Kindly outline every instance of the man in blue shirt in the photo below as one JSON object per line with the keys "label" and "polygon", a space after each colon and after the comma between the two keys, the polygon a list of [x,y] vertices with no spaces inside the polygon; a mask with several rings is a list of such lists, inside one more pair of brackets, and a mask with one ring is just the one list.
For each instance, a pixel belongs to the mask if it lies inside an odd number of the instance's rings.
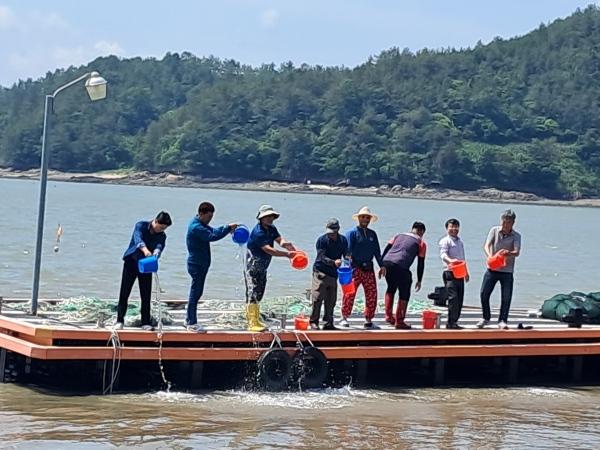
{"label": "man in blue shirt", "polygon": [[215,210],[214,205],[208,202],[202,202],[198,208],[198,214],[193,218],[189,224],[186,236],[186,243],[188,252],[187,265],[188,272],[192,280],[188,300],[186,319],[186,326],[189,331],[200,332],[204,331],[201,325],[197,323],[197,304],[203,293],[205,281],[211,262],[211,258],[210,243],[222,239],[236,228],[238,224],[229,224],[214,228],[209,225],[213,217]]}
{"label": "man in blue shirt", "polygon": [[140,273],[138,269],[138,262],[141,258],[152,256],[160,257],[166,246],[166,236],[165,231],[172,223],[170,216],[167,212],[162,211],[151,221],[139,221],[135,225],[129,245],[122,258],[124,260],[115,329],[123,329],[124,319],[127,309],[128,301],[134,282],[138,278],[141,302],[141,325],[144,330],[152,331],[150,308],[152,286],[152,273]]}
{"label": "man in blue shirt", "polygon": [[[257,216],[258,223],[251,232],[247,245],[249,256],[247,263],[247,275],[245,279],[247,284],[246,296],[247,300],[247,310],[248,330],[258,332],[263,331],[267,328],[260,318],[259,303],[264,295],[267,279],[267,270],[273,256],[292,258],[296,250],[292,243],[284,240],[273,223],[281,215],[269,205],[262,205],[259,209]],[[275,249],[274,245],[275,241],[283,250]]]}
{"label": "man in blue shirt", "polygon": [[324,321],[323,330],[336,330],[334,323],[334,310],[337,299],[337,282],[338,276],[337,269],[341,266],[343,257],[349,256],[347,240],[345,236],[339,234],[340,225],[338,219],[332,218],[326,223],[326,234],[319,237],[316,243],[317,255],[313,267],[312,290],[312,300],[313,304],[310,320],[311,329],[318,329],[318,325],[321,311],[322,304],[325,303]]}
{"label": "man in blue shirt", "polygon": [[373,263],[375,257],[379,267],[379,276],[385,276],[386,270],[383,264],[380,247],[377,235],[372,229],[368,228],[370,224],[377,221],[378,217],[365,206],[352,218],[358,221],[358,226],[347,232],[348,245],[352,260],[353,276],[353,281],[356,289],[354,293],[345,294],[343,298],[341,327],[350,327],[347,318],[351,315],[357,288],[362,284],[365,294],[365,329],[378,329],[379,327],[373,324],[372,320],[375,314],[377,303],[377,283]]}

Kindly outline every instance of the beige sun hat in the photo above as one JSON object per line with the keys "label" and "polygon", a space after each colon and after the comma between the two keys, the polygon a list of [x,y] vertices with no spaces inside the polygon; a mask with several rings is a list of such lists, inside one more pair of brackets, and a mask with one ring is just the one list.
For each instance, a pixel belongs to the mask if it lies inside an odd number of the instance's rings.
{"label": "beige sun hat", "polygon": [[378,218],[377,214],[372,213],[369,207],[367,206],[363,206],[357,213],[352,216],[353,220],[358,220],[358,216],[363,215],[367,215],[371,217],[371,221],[372,223],[377,222]]}
{"label": "beige sun hat", "polygon": [[279,218],[280,214],[274,210],[274,208],[270,205],[261,205],[259,209],[257,215],[257,219],[259,220],[262,218],[273,215],[276,217],[274,218]]}

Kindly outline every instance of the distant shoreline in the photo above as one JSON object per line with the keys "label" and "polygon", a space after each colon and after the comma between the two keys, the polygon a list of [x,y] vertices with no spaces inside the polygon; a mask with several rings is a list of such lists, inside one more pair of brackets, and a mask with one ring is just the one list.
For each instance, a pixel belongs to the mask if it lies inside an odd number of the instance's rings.
{"label": "distant shoreline", "polygon": [[[345,195],[377,197],[470,202],[527,204],[549,206],[588,207],[600,207],[600,199],[560,200],[548,199],[528,193],[500,190],[491,188],[472,191],[461,191],[449,189],[428,188],[421,185],[411,188],[398,186],[361,187],[295,183],[272,181],[256,181],[252,182],[218,179],[205,179],[198,177],[165,173],[158,173],[126,171],[110,171],[90,173],[79,173],[52,171],[48,172],[48,179],[53,181],[129,185],[177,187],[234,190],[312,194]],[[24,171],[0,168],[0,178],[11,179],[39,179],[39,170],[35,169]]]}

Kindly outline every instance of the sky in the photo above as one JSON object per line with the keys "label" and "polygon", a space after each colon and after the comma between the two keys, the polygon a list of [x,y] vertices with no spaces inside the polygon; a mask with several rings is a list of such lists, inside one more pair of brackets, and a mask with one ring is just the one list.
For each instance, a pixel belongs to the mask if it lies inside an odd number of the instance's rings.
{"label": "sky", "polygon": [[98,57],[112,54],[122,57],[162,57],[167,52],[190,52],[198,56],[212,55],[225,59],[231,58],[250,65],[288,62],[353,67],[391,47],[408,48],[414,51],[424,48],[473,47],[479,39],[485,44],[497,36],[508,38],[524,34],[538,26],[569,15],[577,9],[599,1],[557,0],[317,0],[168,0],[97,0],[93,2],[70,0],[0,0],[0,86],[9,87],[20,79],[39,78],[56,69],[85,64]]}

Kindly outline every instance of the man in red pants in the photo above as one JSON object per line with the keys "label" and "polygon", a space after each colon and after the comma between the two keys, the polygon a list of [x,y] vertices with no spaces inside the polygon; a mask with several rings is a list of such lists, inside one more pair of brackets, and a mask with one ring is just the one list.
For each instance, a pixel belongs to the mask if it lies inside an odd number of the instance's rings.
{"label": "man in red pants", "polygon": [[[425,231],[425,225],[420,222],[413,222],[411,232],[398,234],[390,240],[383,252],[383,261],[386,271],[387,290],[385,296],[385,311],[386,321],[391,324],[397,329],[411,329],[410,325],[405,322],[405,318],[412,285],[412,275],[410,268],[414,261],[418,257],[416,292],[420,290],[423,276],[426,251],[426,244],[423,238]],[[400,293],[395,318],[392,313],[395,292]]]}
{"label": "man in red pants", "polygon": [[364,207],[352,218],[358,221],[358,225],[347,233],[348,249],[352,259],[353,277],[353,282],[356,288],[354,293],[344,295],[342,307],[342,318],[339,324],[343,327],[349,327],[348,318],[352,312],[357,288],[362,285],[365,293],[365,329],[378,329],[379,327],[372,322],[377,307],[377,283],[372,259],[376,258],[379,268],[379,276],[385,276],[386,270],[383,264],[380,247],[377,235],[372,229],[368,228],[370,224],[376,222],[378,218],[368,207]]}

